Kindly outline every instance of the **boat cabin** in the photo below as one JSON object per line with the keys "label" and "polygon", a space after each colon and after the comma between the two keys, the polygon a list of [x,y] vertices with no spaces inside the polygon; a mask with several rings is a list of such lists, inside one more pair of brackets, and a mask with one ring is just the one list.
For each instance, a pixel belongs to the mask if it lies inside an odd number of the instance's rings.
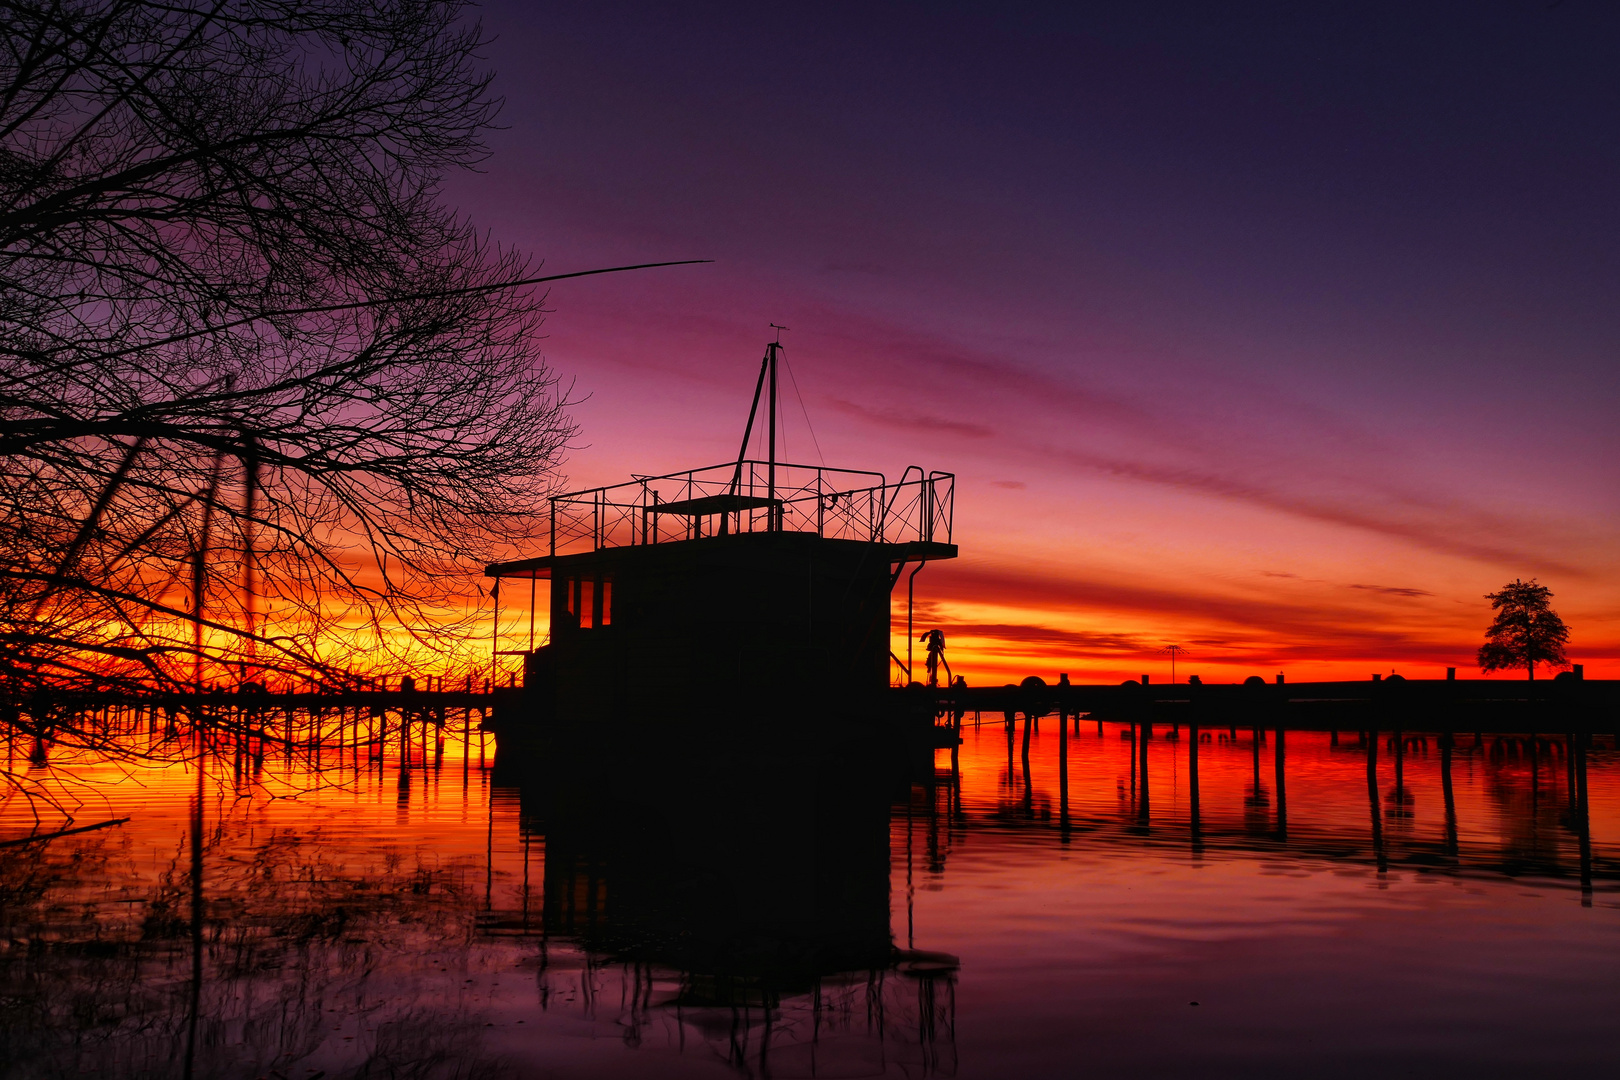
{"label": "boat cabin", "polygon": [[[910,466],[895,482],[880,473],[777,462],[772,422],[769,455],[551,497],[548,551],[541,556],[492,565],[485,572],[500,584],[536,578],[549,581],[550,640],[524,658],[528,722],[541,728],[731,720],[754,726],[767,716],[804,719],[821,710],[876,708],[895,662],[890,645],[890,594],[904,569],[958,555],[951,538],[954,476]],[[773,384],[777,345],[772,345],[763,361],[760,384]]]}

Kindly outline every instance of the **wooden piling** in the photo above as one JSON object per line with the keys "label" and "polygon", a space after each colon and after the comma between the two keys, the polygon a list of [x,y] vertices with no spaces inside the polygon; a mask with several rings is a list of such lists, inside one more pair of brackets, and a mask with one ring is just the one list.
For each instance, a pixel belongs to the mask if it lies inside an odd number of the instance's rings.
{"label": "wooden piling", "polygon": [[1367,733],[1366,746],[1366,768],[1372,842],[1373,842],[1376,865],[1381,874],[1387,871],[1387,862],[1385,853],[1377,781],[1377,741],[1378,732],[1374,730]]}
{"label": "wooden piling", "polygon": [[1275,779],[1277,818],[1277,828],[1279,839],[1286,839],[1287,829],[1286,781],[1285,774],[1285,730],[1280,724],[1276,729],[1275,754]]}
{"label": "wooden piling", "polygon": [[1064,710],[1060,705],[1059,714],[1059,747],[1058,756],[1059,762],[1060,825],[1067,829],[1069,822],[1068,732],[1068,719]]}
{"label": "wooden piling", "polygon": [[1151,737],[1151,717],[1145,715],[1140,726],[1141,731],[1136,743],[1136,748],[1139,759],[1140,786],[1138,801],[1138,817],[1143,826],[1147,824],[1150,814],[1150,790],[1148,764],[1148,747]]}
{"label": "wooden piling", "polygon": [[1452,778],[1452,759],[1453,737],[1450,732],[1444,732],[1440,735],[1441,775],[1445,822],[1445,852],[1455,858],[1459,854],[1458,826]]}
{"label": "wooden piling", "polygon": [[1195,842],[1200,830],[1199,746],[1199,728],[1196,720],[1190,720],[1189,725],[1189,823]]}

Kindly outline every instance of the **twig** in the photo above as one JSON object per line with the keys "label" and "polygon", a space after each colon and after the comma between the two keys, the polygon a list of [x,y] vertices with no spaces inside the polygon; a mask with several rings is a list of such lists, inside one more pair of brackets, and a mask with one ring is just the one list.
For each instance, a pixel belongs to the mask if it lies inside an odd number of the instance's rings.
{"label": "twig", "polygon": [[100,829],[125,823],[132,819],[128,817],[123,817],[95,824],[60,830],[56,832],[31,836],[19,839],[0,841],[0,848],[25,845],[38,842],[42,842],[66,836]]}

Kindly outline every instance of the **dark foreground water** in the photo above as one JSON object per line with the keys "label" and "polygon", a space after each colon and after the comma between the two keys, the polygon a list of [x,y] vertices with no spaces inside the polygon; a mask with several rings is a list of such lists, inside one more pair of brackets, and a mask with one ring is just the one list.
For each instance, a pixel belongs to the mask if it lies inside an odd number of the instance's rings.
{"label": "dark foreground water", "polygon": [[[0,1074],[9,1077],[523,1077],[1232,1075],[1369,1076],[1612,1074],[1620,1059],[1620,771],[1612,736],[1580,740],[1421,735],[1293,733],[1206,732],[1198,750],[1196,814],[1190,740],[1161,729],[1148,744],[1147,785],[1128,728],[1084,722],[1068,739],[1065,783],[1056,719],[1045,720],[1025,760],[999,723],[966,730],[954,786],[950,753],[937,754],[932,781],[733,761],[667,761],[633,770],[554,769],[505,787],[452,747],[415,767],[328,760],[322,773],[219,756],[196,768],[142,769],[59,759],[31,775],[75,784],[78,825],[129,815],[126,825],[0,850]],[[0,840],[33,830],[31,812],[16,797],[0,809]]]}

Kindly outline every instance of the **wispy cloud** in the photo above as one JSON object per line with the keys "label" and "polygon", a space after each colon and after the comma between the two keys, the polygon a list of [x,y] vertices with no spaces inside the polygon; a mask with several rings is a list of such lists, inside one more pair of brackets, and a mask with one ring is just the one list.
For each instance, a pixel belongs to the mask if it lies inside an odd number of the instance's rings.
{"label": "wispy cloud", "polygon": [[[843,340],[854,374],[876,402],[901,396],[933,405],[898,407],[835,401],[840,409],[886,426],[980,438],[995,434],[998,454],[1017,453],[1048,467],[1056,465],[1239,503],[1311,521],[1404,541],[1437,553],[1529,572],[1590,580],[1595,573],[1563,556],[1570,537],[1558,537],[1546,523],[1463,498],[1453,489],[1425,488],[1432,480],[1410,457],[1411,447],[1391,442],[1319,404],[1242,380],[1190,382],[1168,396],[1142,398],[1085,376],[1091,365],[1078,359],[1059,372],[1017,355],[1018,343],[979,348],[871,320]],[[1051,354],[1050,342],[1027,342],[1031,357]],[[964,419],[940,407],[943,403],[961,403]]]}
{"label": "wispy cloud", "polygon": [[831,404],[841,411],[883,426],[905,430],[916,430],[948,433],[971,438],[988,438],[995,435],[994,430],[987,426],[976,423],[894,408],[872,408],[842,399],[831,399]]}
{"label": "wispy cloud", "polygon": [[[978,605],[993,604],[1036,612],[1075,612],[1117,623],[1139,618],[1144,622],[1185,621],[1204,630],[1193,643],[1207,646],[1220,640],[1241,654],[1294,655],[1397,655],[1401,649],[1422,651],[1431,646],[1446,649],[1447,628],[1439,627],[1420,641],[1405,627],[1391,625],[1362,606],[1325,604],[1319,597],[1297,603],[1280,597],[1246,597],[1190,588],[1175,589],[1034,574],[970,565],[941,565],[931,590],[947,604],[953,601]],[[1083,638],[1088,647],[1115,646],[1158,647],[1158,640],[1117,632]]]}
{"label": "wispy cloud", "polygon": [[1411,588],[1361,584],[1350,584],[1348,588],[1372,592],[1387,595],[1410,598],[1432,597],[1436,594],[1425,590]]}
{"label": "wispy cloud", "polygon": [[1513,523],[1484,512],[1425,506],[1413,499],[1399,510],[1303,496],[1246,478],[1192,467],[1110,457],[1084,451],[1047,448],[1044,452],[1086,468],[1128,480],[1145,482],[1234,500],[1313,521],[1357,529],[1399,539],[1444,554],[1535,571],[1578,578],[1592,578],[1592,571],[1523,547],[1485,538],[1510,536],[1519,531]]}

